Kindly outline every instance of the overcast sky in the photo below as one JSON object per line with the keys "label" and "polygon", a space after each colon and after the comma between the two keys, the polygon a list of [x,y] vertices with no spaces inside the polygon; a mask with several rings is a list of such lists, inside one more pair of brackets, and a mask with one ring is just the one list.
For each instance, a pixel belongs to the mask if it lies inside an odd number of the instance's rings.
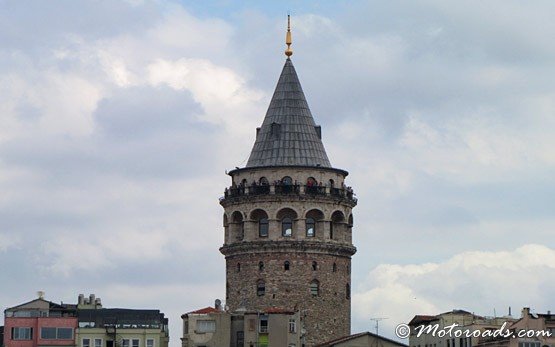
{"label": "overcast sky", "polygon": [[78,293],[95,293],[107,307],[158,308],[170,316],[172,347],[180,346],[181,314],[210,304],[225,295],[225,262],[218,249],[223,244],[222,209],[217,200],[230,180],[224,171],[245,164],[282,67],[287,10],[292,12],[294,63],[316,122],[322,125],[323,140],[333,166],[350,171],[348,181],[358,196],[353,240],[359,251],[353,258],[353,332],[374,331],[373,317],[389,317],[380,323],[380,333],[393,338],[393,327],[417,314],[435,314],[459,307],[482,315],[517,313],[525,305],[540,313],[555,308],[555,26],[555,1],[486,1],[256,1],[33,1],[0,0],[0,303],[2,309],[33,299],[41,289],[50,301],[76,302]]}

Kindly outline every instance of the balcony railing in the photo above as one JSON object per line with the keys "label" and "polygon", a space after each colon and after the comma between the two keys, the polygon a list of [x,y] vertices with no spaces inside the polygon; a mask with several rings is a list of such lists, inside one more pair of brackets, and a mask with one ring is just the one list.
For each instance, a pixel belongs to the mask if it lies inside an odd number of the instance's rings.
{"label": "balcony railing", "polygon": [[274,195],[297,195],[320,196],[329,196],[336,199],[344,199],[356,204],[357,200],[353,191],[350,187],[344,188],[327,187],[320,185],[309,185],[289,184],[277,183],[275,184],[254,184],[246,186],[242,185],[238,186],[233,186],[225,189],[224,195],[220,200],[245,196]]}

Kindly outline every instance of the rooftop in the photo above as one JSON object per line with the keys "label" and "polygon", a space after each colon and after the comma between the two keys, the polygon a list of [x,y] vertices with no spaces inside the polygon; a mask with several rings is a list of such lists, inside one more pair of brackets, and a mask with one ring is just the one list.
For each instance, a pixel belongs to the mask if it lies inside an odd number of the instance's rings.
{"label": "rooftop", "polygon": [[247,163],[246,167],[291,166],[332,167],[329,161],[321,139],[321,128],[316,126],[291,59],[288,58],[285,63],[264,120],[261,127],[257,129],[256,140]]}

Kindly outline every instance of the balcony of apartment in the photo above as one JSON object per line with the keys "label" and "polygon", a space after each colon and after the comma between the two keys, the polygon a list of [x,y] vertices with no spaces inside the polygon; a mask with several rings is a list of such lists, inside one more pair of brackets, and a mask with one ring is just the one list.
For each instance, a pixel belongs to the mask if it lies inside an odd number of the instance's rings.
{"label": "balcony of apartment", "polygon": [[353,205],[357,205],[357,199],[353,191],[350,187],[345,187],[339,188],[327,186],[304,184],[306,185],[277,183],[271,184],[254,184],[248,185],[231,186],[225,189],[224,196],[220,198],[220,202],[234,201],[257,196],[271,196],[275,195],[286,196],[293,196],[330,198],[339,201],[343,200]]}

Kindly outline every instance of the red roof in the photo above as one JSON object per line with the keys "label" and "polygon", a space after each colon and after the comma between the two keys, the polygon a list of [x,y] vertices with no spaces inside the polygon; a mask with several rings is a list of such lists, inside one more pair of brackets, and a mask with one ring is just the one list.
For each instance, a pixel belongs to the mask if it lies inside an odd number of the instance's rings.
{"label": "red roof", "polygon": [[265,308],[264,312],[270,314],[292,314],[296,313],[292,310],[278,307],[270,307],[266,309]]}
{"label": "red roof", "polygon": [[204,307],[206,308],[199,309],[195,311],[188,312],[187,314],[204,314],[215,313],[222,312],[212,307]]}

